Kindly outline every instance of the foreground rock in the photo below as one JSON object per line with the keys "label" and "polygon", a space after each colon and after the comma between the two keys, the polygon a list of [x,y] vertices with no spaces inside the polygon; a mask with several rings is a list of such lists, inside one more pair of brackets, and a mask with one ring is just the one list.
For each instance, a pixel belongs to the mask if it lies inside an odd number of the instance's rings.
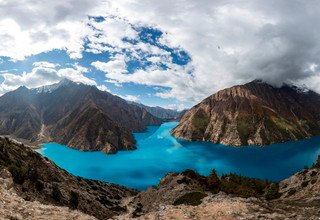
{"label": "foreground rock", "polygon": [[181,173],[170,173],[161,180],[158,186],[153,186],[144,191],[139,192],[123,187],[73,176],[55,166],[53,163],[24,145],[11,141],[6,138],[0,138],[0,218],[5,219],[136,219],[282,219],[317,219],[320,215],[320,159],[309,169],[305,169],[287,179],[277,183],[230,174],[217,177],[215,170],[208,176],[202,176],[191,170],[187,170]]}
{"label": "foreground rock", "polygon": [[135,142],[131,132],[144,130],[147,125],[156,125],[161,124],[162,120],[150,114],[144,109],[134,105],[129,104],[124,100],[107,92],[100,91],[94,86],[79,84],[64,79],[60,83],[35,89],[29,89],[25,87],[21,87],[15,91],[9,92],[0,97],[0,135],[9,135],[15,138],[22,138],[34,143],[40,143],[52,141],[67,145],[80,150],[89,151],[102,151],[108,153],[115,153],[119,150],[128,150],[135,149]]}
{"label": "foreground rock", "polygon": [[63,219],[86,220],[93,220],[97,218],[87,215],[79,211],[70,209],[71,208],[49,205],[45,205],[37,201],[27,201],[19,196],[16,192],[14,188],[14,183],[10,172],[5,169],[0,170],[0,218],[3,219],[28,220],[32,220],[37,219],[37,220],[44,219],[59,220]]}
{"label": "foreground rock", "polygon": [[26,201],[37,201],[43,204],[58,205],[80,210],[85,213],[100,219],[107,219],[113,216],[126,212],[126,207],[122,205],[122,199],[133,196],[138,192],[134,190],[112,184],[104,183],[99,181],[95,181],[73,176],[65,171],[60,169],[53,163],[24,145],[15,143],[7,139],[0,138],[0,170],[8,170],[11,174],[13,178],[13,187],[16,193]]}
{"label": "foreground rock", "polygon": [[320,103],[320,95],[312,91],[304,91],[295,87],[286,85],[280,88],[276,88],[260,81],[254,81],[243,85],[235,86],[218,92],[207,98],[186,112],[177,127],[173,129],[172,134],[179,138],[198,141],[209,141],[215,143],[238,146],[247,145],[266,145],[283,142],[291,140],[296,140],[310,137],[314,135],[320,134],[320,117],[319,113]]}
{"label": "foreground rock", "polygon": [[188,171],[180,174],[174,173],[168,175],[160,181],[159,186],[150,188],[127,201],[128,213],[115,217],[115,219],[156,219],[164,220],[175,219],[281,219],[318,219],[320,215],[320,168],[314,168],[309,170],[305,170],[279,183],[273,183],[266,181],[242,177],[235,175],[228,175],[218,178],[214,173],[208,177],[204,177],[191,171]]}

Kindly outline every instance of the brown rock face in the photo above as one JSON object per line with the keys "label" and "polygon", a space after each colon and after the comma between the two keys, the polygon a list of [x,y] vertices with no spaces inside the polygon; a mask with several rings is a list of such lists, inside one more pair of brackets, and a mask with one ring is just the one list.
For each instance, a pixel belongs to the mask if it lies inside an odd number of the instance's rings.
{"label": "brown rock face", "polygon": [[260,81],[254,81],[247,84],[235,86],[218,92],[207,98],[186,112],[177,127],[173,129],[172,134],[179,138],[198,141],[209,141],[215,143],[221,143],[227,145],[241,146],[246,145],[266,145],[305,138],[320,134],[320,116],[319,112],[320,102],[320,95],[312,91],[304,91],[300,90],[296,87],[286,85],[280,88],[276,88]]}
{"label": "brown rock face", "polygon": [[128,103],[124,100],[109,93],[98,90],[96,87],[82,84],[78,84],[64,79],[60,83],[36,89],[29,89],[25,87],[21,87],[0,97],[0,135],[8,135],[38,143],[52,141],[67,145],[74,148],[87,151],[102,151],[106,153],[115,153],[119,150],[128,150],[135,149],[135,142],[131,132],[143,131],[147,125],[158,125],[163,121],[152,115],[142,108]]}
{"label": "brown rock face", "polygon": [[[74,176],[59,168],[49,160],[43,157],[25,145],[14,142],[6,138],[0,138],[0,185],[3,178],[8,179],[10,175],[2,170],[7,170],[12,174],[13,182],[9,186],[22,198],[28,201],[38,201],[38,203],[59,206],[65,206],[71,209],[77,209],[89,215],[94,216],[99,219],[109,219],[113,216],[126,212],[126,207],[122,205],[122,199],[133,196],[137,193],[135,190],[130,189],[113,184],[104,183],[99,181],[90,180]],[[24,214],[23,207],[15,205],[19,207],[14,213],[17,214]],[[0,186],[0,205],[4,198]],[[24,219],[39,219],[28,216],[29,217]],[[28,211],[29,215],[34,211],[30,210]],[[55,219],[44,217],[40,219]],[[11,209],[8,206],[0,208],[6,208]],[[70,215],[67,219],[72,219]],[[17,219],[15,218],[7,218],[10,219]],[[23,200],[20,202],[23,204]]]}

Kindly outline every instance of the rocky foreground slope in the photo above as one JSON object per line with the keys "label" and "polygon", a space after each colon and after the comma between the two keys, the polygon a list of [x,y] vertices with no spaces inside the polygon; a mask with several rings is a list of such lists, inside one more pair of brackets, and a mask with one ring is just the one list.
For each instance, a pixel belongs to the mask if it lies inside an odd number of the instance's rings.
{"label": "rocky foreground slope", "polygon": [[230,174],[219,178],[213,173],[208,177],[201,176],[192,171],[187,171],[179,174],[175,173],[170,174],[163,178],[158,187],[150,187],[148,190],[141,192],[128,203],[128,213],[113,218],[121,220],[128,219],[157,219],[161,220],[178,219],[186,219],[190,220],[197,219],[307,219],[319,219],[320,213],[320,160],[317,165],[310,169],[306,169],[279,183],[274,183]]}
{"label": "rocky foreground slope", "polygon": [[276,88],[260,81],[254,81],[249,83],[222,90],[210,96],[189,110],[185,113],[177,127],[173,129],[172,134],[179,138],[198,141],[209,141],[215,143],[238,146],[247,145],[265,145],[283,142],[290,140],[296,140],[310,137],[314,135],[320,134],[320,116],[319,112],[320,104],[320,95],[312,91],[304,91],[296,87],[285,85],[280,88]]}
{"label": "rocky foreground slope", "polygon": [[187,170],[181,173],[170,173],[161,180],[158,186],[152,186],[146,190],[139,192],[123,187],[73,176],[57,167],[50,161],[26,146],[0,137],[0,219],[119,219],[157,219],[161,220],[174,219],[318,219],[320,215],[320,159],[309,169],[305,169],[287,179],[277,183],[230,174],[217,177],[215,170],[208,176],[202,176],[191,170]]}
{"label": "rocky foreground slope", "polygon": [[129,104],[124,100],[107,92],[101,91],[94,86],[90,86],[82,84],[78,84],[68,80],[64,80],[59,83],[54,85],[41,87],[37,89],[29,89],[25,87],[21,87],[14,91],[7,93],[0,97],[0,134],[28,140],[32,142],[45,142],[52,141],[67,145],[77,149],[89,151],[102,151],[108,153],[114,153],[120,150],[126,150],[135,149],[135,142],[131,132],[144,130],[147,125],[156,125],[160,124],[162,120],[150,114],[144,109],[134,105]]}
{"label": "rocky foreground slope", "polygon": [[[6,138],[0,138],[0,169],[2,174],[6,174],[5,170],[9,171],[12,175],[14,191],[22,198],[27,201],[37,201],[43,204],[49,205],[64,206],[81,211],[89,215],[94,216],[100,219],[107,219],[120,214],[126,211],[126,207],[121,204],[123,198],[134,196],[137,192],[133,190],[113,184],[109,184],[98,181],[95,181],[73,176],[65,171],[57,167],[54,163],[22,144],[16,143]],[[6,176],[0,176],[2,179]],[[0,207],[1,210],[1,202]]]}
{"label": "rocky foreground slope", "polygon": [[63,207],[51,205],[45,205],[37,201],[28,201],[19,196],[14,188],[14,183],[10,172],[3,168],[0,172],[0,219],[28,220],[32,220],[37,219],[37,220],[44,219],[59,220],[63,219],[86,220],[93,220],[97,218],[85,214],[77,210],[71,209],[67,207]]}

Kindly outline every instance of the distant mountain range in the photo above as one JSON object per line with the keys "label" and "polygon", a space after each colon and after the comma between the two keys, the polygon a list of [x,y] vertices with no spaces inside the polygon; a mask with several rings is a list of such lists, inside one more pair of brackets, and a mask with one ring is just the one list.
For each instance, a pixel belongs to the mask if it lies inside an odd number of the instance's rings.
{"label": "distant mountain range", "polygon": [[135,142],[131,132],[143,131],[147,125],[158,125],[162,123],[162,119],[155,117],[143,108],[128,103],[124,100],[107,92],[101,91],[94,86],[90,86],[73,82],[65,79],[56,84],[35,89],[29,89],[25,87],[21,87],[14,91],[7,93],[0,97],[0,135],[10,135],[14,137],[29,140],[33,142],[52,141],[67,145],[70,147],[87,151],[102,151],[108,153],[114,153],[120,150],[124,150],[135,149]]}
{"label": "distant mountain range", "polygon": [[174,110],[170,109],[163,108],[158,106],[152,107],[144,105],[140,103],[134,102],[128,102],[131,104],[138,106],[147,111],[151,114],[159,118],[166,120],[178,119],[181,113],[181,111]]}
{"label": "distant mountain range", "polygon": [[274,87],[266,83],[259,81],[254,81],[249,83],[222,90],[210,96],[186,112],[177,127],[173,129],[172,134],[177,137],[190,140],[203,141],[209,141],[215,143],[238,146],[247,145],[265,145],[306,138],[320,134],[320,95],[312,91],[304,90],[294,86],[285,85],[280,88]]}

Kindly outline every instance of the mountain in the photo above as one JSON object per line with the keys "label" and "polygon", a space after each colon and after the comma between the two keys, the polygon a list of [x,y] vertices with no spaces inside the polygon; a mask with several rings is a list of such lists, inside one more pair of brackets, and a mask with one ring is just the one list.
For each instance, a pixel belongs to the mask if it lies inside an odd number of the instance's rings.
{"label": "mountain", "polygon": [[[113,216],[118,215],[126,211],[126,207],[121,204],[123,198],[134,196],[137,192],[134,190],[112,184],[105,183],[73,176],[55,165],[54,163],[35,152],[28,146],[12,141],[7,138],[0,138],[0,185],[2,186],[5,180],[10,180],[7,185],[9,195],[4,197],[4,191],[1,190],[1,195],[0,202],[3,204],[3,199],[13,197],[11,200],[18,196],[21,197],[20,203],[26,203],[26,201],[38,201],[37,204],[33,203],[39,215],[43,204],[68,207],[72,209],[76,209],[100,219],[108,219]],[[17,206],[14,214],[21,214],[24,208],[28,208],[27,213],[36,212],[28,207],[22,207],[16,203],[20,200],[16,200],[10,203]],[[1,216],[1,219],[23,219],[17,218]],[[1,206],[1,210],[8,206],[8,204]],[[70,215],[68,217],[60,219],[70,219]],[[12,195],[12,191],[14,191],[16,195]],[[11,215],[8,211],[6,215]],[[24,219],[34,219],[29,217]],[[52,215],[50,219],[54,219]],[[50,213],[45,214],[50,216]],[[43,216],[41,219],[45,219]]]}
{"label": "mountain", "polygon": [[280,88],[274,87],[266,83],[256,80],[256,81],[222,90],[210,96],[186,112],[182,118],[178,126],[172,130],[172,134],[179,138],[198,141],[209,141],[215,143],[238,146],[247,145],[266,145],[283,142],[291,140],[296,140],[310,137],[314,135],[320,134],[320,95],[312,91],[303,90],[294,86],[284,85]]}
{"label": "mountain", "polygon": [[163,121],[144,110],[134,105],[129,104],[124,100],[109,93],[98,90],[95,86],[90,86],[73,82],[68,80],[63,80],[57,84],[34,89],[29,89],[25,87],[21,87],[14,91],[7,93],[0,97],[0,134],[7,135],[28,140],[32,142],[52,141],[67,145],[73,148],[89,151],[97,150],[109,153],[114,153],[118,150],[126,150],[135,149],[132,132],[143,131],[147,125],[158,125]]}
{"label": "mountain", "polygon": [[179,116],[181,112],[176,110],[168,109],[157,106],[153,107],[147,106],[140,103],[133,102],[129,102],[132,104],[140,107],[156,117],[163,119],[169,120],[170,119],[177,119]]}

